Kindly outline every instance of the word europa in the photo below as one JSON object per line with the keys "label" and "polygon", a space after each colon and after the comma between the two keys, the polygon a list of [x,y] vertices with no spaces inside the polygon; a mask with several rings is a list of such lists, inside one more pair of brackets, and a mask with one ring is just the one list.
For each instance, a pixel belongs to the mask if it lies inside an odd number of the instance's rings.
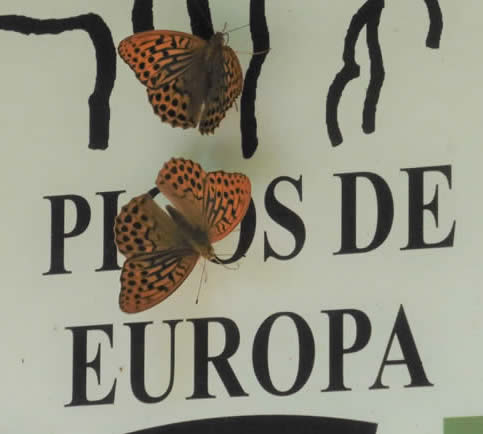
{"label": "word europa", "polygon": [[[334,255],[362,253],[369,252],[381,246],[388,236],[392,228],[394,216],[394,201],[389,185],[381,176],[371,172],[349,172],[334,174],[341,180],[341,247]],[[442,176],[450,188],[452,184],[450,165],[400,169],[408,175],[408,243],[400,250],[412,250],[432,248],[453,247],[456,222],[440,241],[426,242],[424,235],[425,224],[424,217],[425,211],[432,214],[437,228],[439,219],[439,184],[435,185],[433,197],[430,202],[424,203],[424,181],[427,174]],[[51,203],[51,242],[50,269],[44,275],[72,273],[65,266],[64,255],[66,239],[79,236],[87,230],[91,217],[91,209],[88,200],[78,194],[44,196]],[[302,201],[302,176],[297,179],[286,176],[280,176],[273,180],[266,190],[264,203],[266,211],[271,219],[291,233],[295,241],[295,245],[290,253],[283,255],[275,251],[270,244],[268,234],[264,230],[264,261],[271,257],[280,260],[290,260],[300,253],[304,245],[306,237],[306,229],[303,220],[293,211],[275,198],[275,188],[282,183],[288,183],[294,187],[298,194],[299,200]],[[119,270],[113,228],[115,218],[118,212],[118,198],[125,190],[95,193],[103,199],[103,264],[96,271]],[[368,181],[374,190],[377,206],[376,224],[372,240],[365,246],[357,246],[357,211],[356,204],[361,202],[357,197],[357,181]],[[239,243],[233,256],[222,262],[229,263],[237,261],[247,253],[254,238],[256,227],[256,212],[253,200],[241,225]],[[68,201],[74,205],[76,217],[73,228],[66,232],[65,211]]]}
{"label": "word europa", "polygon": [[[316,357],[314,336],[308,323],[298,314],[291,312],[278,312],[266,318],[255,333],[252,348],[252,368],[260,386],[270,394],[278,396],[289,396],[299,391],[310,378]],[[227,317],[186,319],[193,325],[193,339],[194,351],[193,366],[194,372],[193,393],[185,399],[216,398],[209,390],[209,366],[213,366],[230,397],[248,396],[229,361],[237,352],[240,342],[240,331],[235,322]],[[329,385],[321,392],[347,391],[352,390],[344,384],[344,359],[346,355],[358,352],[365,348],[371,337],[371,323],[368,316],[360,310],[345,309],[321,311],[329,318]],[[73,334],[73,368],[72,401],[65,406],[78,406],[111,404],[115,401],[117,378],[109,378],[110,392],[100,399],[88,399],[87,380],[88,370],[93,370],[100,385],[102,376],[102,354],[109,350],[99,343],[95,357],[91,360],[87,360],[88,339],[93,339],[92,335],[100,332],[108,337],[110,346],[114,347],[113,324],[67,327]],[[410,377],[410,383],[404,387],[423,387],[432,386],[427,377],[412,334],[403,306],[401,306],[397,315],[381,362],[375,366],[375,380],[369,388],[373,390],[390,388],[382,383],[383,373],[388,366],[405,365]],[[146,389],[145,354],[150,350],[146,345],[146,330],[153,322],[142,322],[124,323],[130,330],[130,382],[133,395],[143,403],[157,403],[168,397],[174,385],[175,373],[176,330],[182,319],[162,321],[170,330],[170,342],[167,346],[165,358],[170,360],[169,383],[165,391],[157,396],[150,395]],[[269,364],[269,344],[271,332],[280,318],[290,319],[290,327],[295,327],[299,340],[292,349],[287,341],[287,353],[298,354],[298,366],[292,385],[284,391],[277,387],[272,380]],[[215,326],[222,327],[226,341],[222,351],[214,356],[209,354],[210,331]],[[348,345],[343,339],[345,318],[354,321],[356,330],[354,342]],[[388,359],[395,337],[397,337],[402,355],[402,359]],[[322,348],[319,342],[316,348]]]}

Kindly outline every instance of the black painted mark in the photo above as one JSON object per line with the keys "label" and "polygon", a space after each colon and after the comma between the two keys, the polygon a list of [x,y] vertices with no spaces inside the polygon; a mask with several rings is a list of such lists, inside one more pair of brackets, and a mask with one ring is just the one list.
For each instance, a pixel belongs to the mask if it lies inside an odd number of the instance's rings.
{"label": "black painted mark", "polygon": [[374,13],[367,23],[366,28],[366,39],[369,53],[370,63],[370,78],[363,109],[363,117],[362,128],[365,133],[369,134],[375,131],[375,119],[378,101],[385,75],[381,50],[379,42],[379,36],[378,31],[382,9],[384,6],[384,1],[380,1],[381,6]]}
{"label": "black painted mark", "polygon": [[131,16],[132,20],[133,28],[133,33],[139,33],[145,31],[154,30],[153,19],[153,11],[152,13],[153,4],[152,0],[135,0]]}
{"label": "black painted mark", "polygon": [[193,34],[203,39],[208,40],[213,36],[214,32],[209,4],[208,0],[187,0],[187,7],[191,22],[191,26]]}
{"label": "black painted mark", "polygon": [[95,14],[90,13],[83,15],[60,19],[36,19],[24,16],[12,15],[6,15],[0,16],[0,29],[27,34],[58,34],[65,31],[78,30],[83,30],[87,32],[94,46],[97,62],[96,80],[94,90],[88,100],[90,114],[89,127],[89,149],[106,149],[108,145],[110,112],[109,99],[113,88],[116,75],[116,54],[111,32],[101,17]]}
{"label": "black painted mark", "polygon": [[428,10],[429,17],[430,23],[426,40],[426,46],[430,48],[439,48],[440,42],[443,26],[443,22],[442,13],[439,4],[438,0],[424,0]]}
{"label": "black painted mark", "polygon": [[254,53],[264,53],[252,55],[249,67],[246,73],[241,101],[241,119],[240,117],[242,140],[242,151],[245,158],[251,158],[258,147],[257,124],[255,113],[255,106],[257,83],[261,70],[270,46],[269,33],[265,13],[265,0],[251,0],[250,7],[250,28],[252,37]]}
{"label": "black painted mark", "polygon": [[378,424],[354,420],[311,416],[277,415],[260,415],[256,416],[244,416],[226,417],[198,420],[185,422],[150,428],[127,434],[190,434],[194,433],[201,434],[227,433],[234,434],[265,434],[269,433],[288,434],[294,433],[303,434],[376,434]]}
{"label": "black painted mark", "polygon": [[[255,112],[255,106],[257,83],[264,61],[269,49],[269,33],[265,13],[265,0],[251,0],[250,7],[250,28],[254,53],[267,52],[253,56],[245,77],[241,103],[240,125],[242,138],[242,153],[245,158],[250,158],[255,152],[258,146],[257,127]],[[210,39],[214,32],[209,4],[208,0],[187,0],[187,8],[193,34],[206,40]],[[152,29],[153,16],[152,7],[152,0],[135,0],[132,17],[134,33]]]}
{"label": "black painted mark", "polygon": [[[367,0],[352,18],[345,39],[343,55],[344,66],[336,75],[328,91],[326,103],[326,122],[329,138],[333,146],[341,144],[343,140],[338,121],[338,106],[343,92],[348,82],[360,76],[360,68],[355,59],[355,47],[362,28],[366,26],[368,47],[370,60],[370,80],[365,99],[363,113],[362,129],[367,135],[375,131],[375,120],[378,100],[385,76],[383,61],[379,40],[378,30],[382,11],[384,7],[384,0]],[[430,24],[426,41],[426,45],[431,48],[438,48],[443,26],[442,16],[438,0],[424,0],[428,9]]]}
{"label": "black painted mark", "polygon": [[[352,19],[346,35],[343,56],[344,66],[335,77],[329,89],[326,104],[326,121],[329,137],[333,146],[339,145],[343,141],[341,132],[338,123],[337,113],[340,100],[345,87],[352,79],[359,77],[360,73],[360,68],[355,59],[355,46],[362,28],[366,25],[368,26],[367,42],[369,43],[375,40],[377,44],[377,48],[369,51],[373,56],[371,59],[371,76],[372,88],[368,88],[363,115],[365,118],[366,125],[374,126],[375,112],[382,82],[378,83],[377,78],[372,75],[373,68],[382,72],[382,79],[384,76],[384,71],[382,61],[382,57],[373,54],[380,52],[377,30],[380,15],[384,6],[384,0],[367,0],[365,4],[359,9]],[[373,95],[369,95],[369,90],[376,90],[377,94]],[[381,61],[380,65],[374,67],[373,62]],[[371,23],[371,32],[369,32],[369,23]],[[377,17],[377,21],[374,21],[374,17]]]}
{"label": "black painted mark", "polygon": [[160,192],[158,188],[159,187],[154,187],[148,191],[147,194],[148,194],[154,199]]}

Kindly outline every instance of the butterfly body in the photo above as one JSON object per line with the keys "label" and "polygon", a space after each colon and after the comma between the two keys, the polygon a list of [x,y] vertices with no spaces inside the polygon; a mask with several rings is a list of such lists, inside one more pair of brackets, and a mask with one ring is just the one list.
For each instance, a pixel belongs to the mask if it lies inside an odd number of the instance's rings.
{"label": "butterfly body", "polygon": [[193,226],[181,213],[168,204],[167,210],[170,215],[177,226],[179,232],[188,246],[195,252],[201,256],[209,260],[213,259],[215,256],[214,250],[208,238],[206,230],[205,230],[200,227]]}
{"label": "butterfly body", "polygon": [[202,134],[213,133],[242,90],[243,76],[237,56],[229,46],[225,45],[223,33],[217,32],[207,41],[196,36],[181,32],[162,30],[153,30],[132,35],[121,42],[119,46],[119,54],[135,73],[137,78],[147,87],[148,97],[155,113],[165,122],[169,123],[174,127],[190,128],[199,125],[199,129]]}
{"label": "butterfly body", "polygon": [[164,300],[178,288],[192,271],[200,256],[210,259],[215,258],[213,243],[222,239],[234,229],[244,216],[249,206],[251,195],[250,181],[245,175],[220,171],[206,173],[197,163],[183,159],[172,159],[164,165],[159,173],[156,183],[158,188],[172,204],[166,206],[166,211],[159,207],[149,194],[134,197],[121,211],[115,220],[115,240],[118,248],[126,257],[121,274],[120,308],[129,314],[147,309]]}

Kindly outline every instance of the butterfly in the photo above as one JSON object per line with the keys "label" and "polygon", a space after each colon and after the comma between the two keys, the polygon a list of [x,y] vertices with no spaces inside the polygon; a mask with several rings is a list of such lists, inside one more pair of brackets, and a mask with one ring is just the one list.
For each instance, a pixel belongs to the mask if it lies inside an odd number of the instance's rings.
{"label": "butterfly", "polygon": [[121,273],[121,289],[119,301],[121,310],[127,313],[133,313],[145,310],[161,302],[174,292],[184,281],[193,269],[201,256],[210,260],[216,258],[212,244],[226,237],[240,222],[246,214],[251,198],[251,185],[248,177],[239,173],[227,173],[223,171],[205,172],[198,163],[180,158],[173,158],[162,167],[156,180],[156,186],[172,204],[167,206],[165,211],[157,205],[150,194],[144,194],[133,198],[127,205],[123,206],[119,214],[115,219],[114,231],[116,244],[119,250],[126,258]]}
{"label": "butterfly", "polygon": [[147,87],[148,98],[153,108],[155,114],[159,115],[162,121],[170,124],[174,127],[193,128],[199,124],[199,130],[201,134],[213,133],[242,90],[243,84],[243,73],[238,59],[234,51],[225,44],[223,32],[216,33],[207,41],[194,35],[177,31],[161,30],[154,30],[135,34],[125,39],[119,44],[118,51],[121,57],[135,73],[137,78]]}

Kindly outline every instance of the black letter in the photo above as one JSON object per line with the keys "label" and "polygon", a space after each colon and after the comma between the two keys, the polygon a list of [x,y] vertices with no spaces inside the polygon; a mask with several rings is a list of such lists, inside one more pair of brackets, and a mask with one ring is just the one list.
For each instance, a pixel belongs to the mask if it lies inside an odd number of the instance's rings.
{"label": "black letter", "polygon": [[296,189],[298,193],[300,201],[302,201],[302,175],[296,180],[287,176],[282,176],[273,180],[268,187],[265,196],[265,206],[270,217],[281,226],[288,230],[295,237],[295,246],[293,251],[286,256],[280,255],[273,250],[268,241],[267,232],[264,232],[264,262],[271,256],[280,260],[288,260],[294,258],[301,250],[305,242],[306,233],[304,224],[301,218],[291,210],[282,204],[275,198],[274,191],[277,184],[283,181],[291,183]]}
{"label": "black letter", "polygon": [[430,211],[434,218],[438,228],[438,186],[436,184],[435,193],[431,202],[424,204],[423,200],[424,186],[424,173],[434,171],[442,173],[446,178],[451,189],[451,165],[439,166],[414,168],[400,169],[407,172],[409,177],[409,224],[408,245],[400,250],[445,247],[452,247],[454,242],[455,222],[453,222],[452,229],[446,238],[439,242],[433,243],[426,243],[424,240],[424,227],[423,218],[424,210]]}
{"label": "black letter", "polygon": [[[65,238],[74,237],[84,232],[90,222],[91,212],[87,200],[80,196],[76,195],[61,195],[59,196],[45,196],[44,198],[51,201],[52,216],[51,223],[51,265],[50,270],[42,275],[59,274],[66,274],[72,272],[65,269],[64,262],[64,242]],[[75,206],[77,215],[77,219],[73,229],[69,233],[65,233],[65,223],[64,219],[65,213],[65,204],[66,200],[71,200]]]}
{"label": "black letter", "polygon": [[[391,192],[386,182],[379,176],[373,173],[367,172],[356,172],[352,173],[338,174],[333,175],[341,178],[342,187],[341,210],[341,249],[333,254],[363,253],[373,250],[381,245],[387,237],[391,229],[394,215],[394,207]],[[369,180],[372,184],[376,193],[377,209],[377,221],[375,234],[370,244],[363,248],[356,247],[356,183],[357,177],[363,177]]]}
{"label": "black letter", "polygon": [[[418,352],[402,304],[397,315],[396,321],[389,340],[378,375],[374,384],[370,389],[383,389],[389,387],[382,384],[381,379],[385,365],[393,365],[406,364],[412,381],[404,387],[415,387],[434,386],[428,380],[426,375]],[[401,349],[403,359],[397,360],[388,360],[388,356],[395,336],[397,336]]]}
{"label": "black letter", "polygon": [[113,332],[112,324],[106,324],[104,325],[99,325],[72,327],[66,327],[66,329],[71,330],[73,335],[73,374],[72,401],[64,406],[100,405],[101,404],[114,404],[115,392],[117,379],[115,379],[112,387],[109,393],[103,398],[96,400],[87,400],[87,368],[92,368],[95,372],[99,386],[101,381],[100,372],[100,342],[95,357],[92,361],[87,362],[87,332],[91,330],[98,330],[104,332],[108,336],[111,347],[113,346],[112,340]]}
{"label": "black letter", "polygon": [[131,330],[131,370],[130,374],[131,382],[131,386],[133,393],[138,400],[144,403],[156,403],[165,399],[169,394],[172,389],[174,381],[175,351],[175,326],[183,320],[167,320],[163,322],[170,326],[170,335],[171,339],[170,354],[170,377],[169,384],[165,392],[161,395],[157,397],[152,397],[147,393],[145,385],[145,329],[147,325],[152,324],[152,322],[129,323],[125,323]]}
{"label": "black letter", "polygon": [[[344,387],[343,374],[343,355],[359,351],[365,347],[369,341],[371,334],[371,324],[369,319],[365,313],[361,311],[353,309],[322,311],[322,313],[327,313],[329,317],[330,337],[329,343],[330,365],[330,377],[329,386],[322,391],[346,391],[352,389]],[[343,317],[345,314],[350,315],[354,318],[356,325],[356,334],[355,341],[352,346],[348,348],[344,348],[343,343]]]}
{"label": "black letter", "polygon": [[[315,353],[315,346],[313,336],[309,326],[304,319],[295,313],[287,312],[281,312],[272,315],[264,321],[257,332],[254,340],[252,357],[255,374],[260,384],[265,390],[274,395],[281,396],[285,396],[293,394],[300,390],[305,384],[310,376],[313,368]],[[268,350],[269,338],[273,324],[276,320],[283,316],[289,317],[294,323],[296,327],[298,335],[299,362],[296,379],[291,387],[285,391],[281,391],[275,388],[270,377],[268,362]]]}
{"label": "black letter", "polygon": [[98,192],[97,195],[102,195],[104,202],[104,232],[103,255],[103,266],[95,271],[104,271],[119,270],[120,268],[117,262],[117,249],[114,240],[114,220],[118,211],[118,198],[120,194],[125,192],[125,190],[120,191]]}
{"label": "black letter", "polygon": [[[227,318],[204,318],[200,319],[187,319],[194,324],[194,394],[186,399],[213,398],[216,396],[209,394],[208,387],[208,363],[212,362],[230,396],[248,396],[243,390],[230,365],[228,360],[236,351],[239,345],[240,339],[239,331],[235,323],[231,320]],[[219,356],[208,356],[208,324],[211,322],[217,323],[223,326],[226,338],[225,347]]]}

